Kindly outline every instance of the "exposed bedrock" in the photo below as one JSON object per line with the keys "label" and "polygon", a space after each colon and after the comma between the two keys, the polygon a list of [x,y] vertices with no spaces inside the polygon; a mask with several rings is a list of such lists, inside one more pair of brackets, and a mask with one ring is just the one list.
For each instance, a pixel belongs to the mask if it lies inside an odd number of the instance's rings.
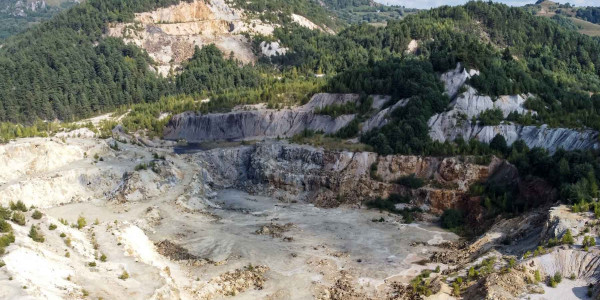
{"label": "exposed bedrock", "polygon": [[428,122],[431,139],[439,141],[454,140],[460,136],[465,140],[474,139],[488,143],[498,134],[504,136],[509,145],[518,140],[522,140],[530,147],[541,147],[553,152],[561,148],[566,150],[589,149],[598,149],[600,145],[598,141],[598,132],[591,130],[580,130],[561,128],[550,128],[546,125],[540,126],[524,126],[505,121],[501,124],[496,126],[483,126],[472,120],[485,111],[493,109],[500,109],[506,118],[512,111],[521,114],[536,114],[536,112],[528,110],[524,107],[525,100],[534,95],[519,95],[501,96],[494,101],[491,97],[481,95],[473,88],[465,84],[469,78],[478,73],[474,71],[468,72],[459,65],[456,69],[442,75],[441,79],[445,84],[447,93],[452,97],[457,96],[450,104],[447,111],[432,117]]}
{"label": "exposed bedrock", "polygon": [[[184,139],[190,142],[201,142],[217,140],[234,140],[290,137],[299,133],[306,129],[331,133],[335,133],[354,119],[355,115],[343,115],[336,118],[314,113],[315,109],[331,105],[358,101],[360,96],[352,94],[316,94],[308,103],[302,106],[290,109],[269,109],[239,110],[228,113],[206,114],[184,113],[173,117],[165,129],[164,138],[172,140]],[[374,106],[379,105],[381,101],[374,101]]]}
{"label": "exposed bedrock", "polygon": [[[289,144],[285,142],[263,142],[252,146],[211,150],[196,154],[196,159],[202,167],[210,172],[213,184],[222,188],[233,187],[240,187],[252,192],[274,196],[283,200],[305,200],[320,206],[331,207],[346,204],[352,205],[393,193],[398,193],[412,196],[413,204],[418,205],[435,213],[439,213],[448,208],[463,205],[464,196],[469,186],[475,182],[485,180],[493,173],[507,165],[497,158],[487,165],[477,165],[469,158],[460,158],[456,157],[444,158],[396,155],[386,156],[379,156],[375,153],[361,152],[330,151],[308,146]],[[400,178],[413,174],[423,179],[427,185],[420,188],[412,190],[393,182]]]}

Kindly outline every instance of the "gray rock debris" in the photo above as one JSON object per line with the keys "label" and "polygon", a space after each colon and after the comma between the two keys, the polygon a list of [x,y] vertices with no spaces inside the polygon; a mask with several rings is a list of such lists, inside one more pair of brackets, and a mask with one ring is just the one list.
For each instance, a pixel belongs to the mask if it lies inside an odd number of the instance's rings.
{"label": "gray rock debris", "polygon": [[[215,114],[199,114],[188,112],[174,116],[166,127],[164,135],[165,139],[174,140],[184,139],[190,142],[201,142],[219,140],[234,140],[290,137],[299,133],[306,129],[321,131],[325,133],[335,133],[353,120],[356,115],[345,115],[334,118],[324,115],[314,114],[315,109],[335,104],[344,104],[350,102],[358,102],[359,96],[355,94],[316,94],[308,103],[302,106],[290,109],[263,109]],[[381,105],[380,97],[373,105]]]}

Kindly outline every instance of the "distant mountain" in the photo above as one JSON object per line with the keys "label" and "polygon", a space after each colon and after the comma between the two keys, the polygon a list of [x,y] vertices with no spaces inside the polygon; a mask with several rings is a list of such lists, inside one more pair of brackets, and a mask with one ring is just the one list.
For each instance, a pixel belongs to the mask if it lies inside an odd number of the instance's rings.
{"label": "distant mountain", "polygon": [[525,6],[525,8],[534,14],[540,16],[548,17],[556,21],[563,26],[574,29],[583,34],[591,36],[600,36],[600,7],[576,7],[569,4],[560,4],[552,1],[542,0],[535,4]]}
{"label": "distant mountain", "polygon": [[0,3],[0,39],[4,39],[10,36],[20,32],[38,23],[49,19],[57,13],[64,9],[68,8],[80,1],[78,0],[2,0]]}

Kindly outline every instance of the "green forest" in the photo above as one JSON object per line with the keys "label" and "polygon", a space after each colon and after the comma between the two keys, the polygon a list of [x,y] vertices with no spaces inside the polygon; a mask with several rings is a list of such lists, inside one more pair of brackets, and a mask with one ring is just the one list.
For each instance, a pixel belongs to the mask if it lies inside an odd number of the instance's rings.
{"label": "green forest", "polygon": [[[386,26],[375,27],[365,23],[345,26],[336,35],[304,28],[289,22],[274,31],[274,38],[290,49],[286,54],[263,60],[255,66],[244,66],[230,58],[224,58],[214,46],[197,49],[193,57],[174,78],[161,78],[148,69],[154,63],[144,52],[117,39],[103,37],[108,22],[132,20],[134,13],[174,4],[177,0],[157,0],[120,1],[93,0],[64,11],[51,20],[6,40],[0,52],[0,121],[31,123],[37,120],[58,120],[71,121],[131,104],[155,102],[167,95],[212,93],[224,102],[233,103],[241,100],[238,94],[247,94],[257,90],[268,90],[275,77],[284,77],[287,83],[303,80],[315,73],[329,74],[321,91],[389,94],[396,100],[415,97],[417,103],[394,113],[394,121],[385,128],[365,136],[364,140],[383,153],[419,153],[431,144],[426,138],[424,122],[433,114],[441,111],[449,100],[444,97],[438,74],[455,67],[458,62],[482,71],[470,83],[481,92],[492,96],[530,92],[538,96],[527,103],[528,108],[538,111],[539,117],[533,122],[566,127],[600,129],[600,120],[598,116],[600,81],[598,74],[600,48],[598,40],[577,33],[549,19],[536,17],[522,8],[484,2],[471,2],[463,6],[438,8],[408,15],[401,20],[389,21]],[[264,1],[240,4],[280,8],[293,11],[311,6],[310,2]],[[418,143],[389,136],[399,128],[425,139]],[[346,8],[364,5],[363,1],[328,1],[328,5],[335,8]],[[404,53],[408,43],[413,39],[423,41],[417,53]],[[319,14],[328,13],[321,7]],[[393,145],[384,140],[394,140]]]}

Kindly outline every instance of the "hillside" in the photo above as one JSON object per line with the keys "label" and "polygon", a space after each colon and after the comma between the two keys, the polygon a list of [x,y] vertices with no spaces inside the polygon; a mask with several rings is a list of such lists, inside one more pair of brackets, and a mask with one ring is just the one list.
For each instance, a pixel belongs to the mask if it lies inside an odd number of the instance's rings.
{"label": "hillside", "polygon": [[600,36],[600,18],[596,17],[600,14],[600,9],[595,7],[576,7],[569,5],[563,5],[547,0],[545,1],[540,1],[534,5],[527,5],[526,9],[539,16],[547,17],[551,18],[559,23],[566,24],[568,26],[574,26],[578,32],[591,36]]}

